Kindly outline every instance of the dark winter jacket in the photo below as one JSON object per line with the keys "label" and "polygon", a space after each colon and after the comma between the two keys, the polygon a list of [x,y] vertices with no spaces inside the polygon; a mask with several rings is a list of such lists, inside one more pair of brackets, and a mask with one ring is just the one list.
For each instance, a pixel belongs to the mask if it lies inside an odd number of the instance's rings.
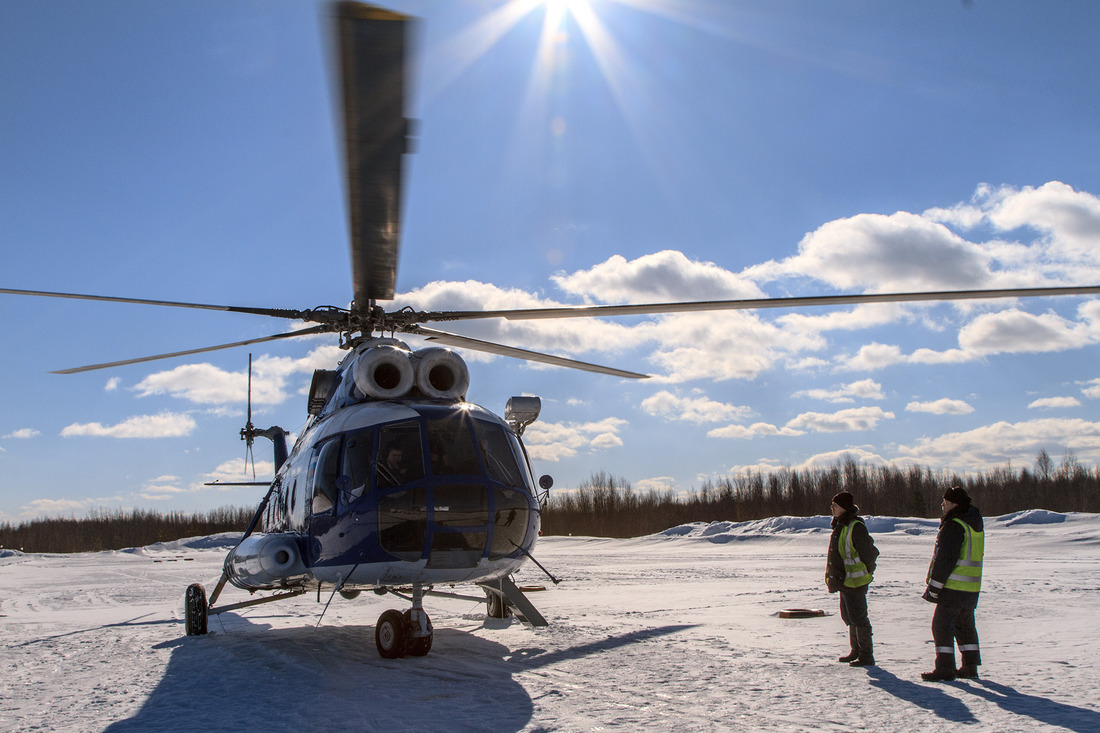
{"label": "dark winter jacket", "polygon": [[[960,553],[966,538],[966,530],[953,520],[957,518],[963,521],[976,532],[984,532],[984,524],[980,511],[972,505],[967,507],[957,506],[942,518],[928,575],[929,580],[944,584],[958,563]],[[922,597],[928,601],[954,608],[977,608],[979,593],[943,587],[938,589],[929,585]]]}
{"label": "dark winter jacket", "polygon": [[[855,506],[839,516],[832,519],[832,529],[827,558],[826,581],[829,592],[843,591],[846,574],[843,558],[839,546],[839,541],[842,529],[861,517],[858,516],[859,507]],[[879,553],[863,521],[858,521],[852,528],[852,544],[868,571],[873,574]]]}

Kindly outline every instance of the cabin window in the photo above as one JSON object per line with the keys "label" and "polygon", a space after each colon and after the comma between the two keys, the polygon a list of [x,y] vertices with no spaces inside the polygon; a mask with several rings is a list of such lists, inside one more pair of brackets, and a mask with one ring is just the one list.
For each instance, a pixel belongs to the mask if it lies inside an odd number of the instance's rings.
{"label": "cabin window", "polygon": [[380,430],[378,455],[374,465],[376,485],[380,487],[397,487],[422,478],[424,469],[419,422],[408,422],[385,427]]}
{"label": "cabin window", "polygon": [[425,542],[427,526],[427,506],[425,489],[421,487],[405,491],[393,492],[382,497],[378,505],[379,539],[383,549],[402,560],[415,561],[421,558]]}
{"label": "cabin window", "polygon": [[482,421],[474,421],[475,431],[480,451],[489,475],[494,480],[515,487],[521,487],[525,485],[516,459],[504,430],[501,426]]}
{"label": "cabin window", "polygon": [[496,489],[495,494],[494,534],[489,559],[498,559],[509,555],[522,545],[527,532],[530,516],[530,510],[527,496],[517,491]]}
{"label": "cabin window", "polygon": [[460,414],[452,414],[445,418],[437,419],[429,419],[427,423],[432,471],[436,475],[479,475],[480,473],[473,440],[465,417]]}
{"label": "cabin window", "polygon": [[374,431],[360,431],[351,435],[345,440],[345,444],[342,474],[347,477],[346,487],[348,495],[345,499],[349,502],[361,497],[368,491],[371,477],[371,459],[373,448]]}
{"label": "cabin window", "polygon": [[321,446],[316,456],[313,485],[311,514],[318,514],[331,511],[336,502],[337,494],[337,480],[339,476],[340,462],[340,440],[329,440]]}

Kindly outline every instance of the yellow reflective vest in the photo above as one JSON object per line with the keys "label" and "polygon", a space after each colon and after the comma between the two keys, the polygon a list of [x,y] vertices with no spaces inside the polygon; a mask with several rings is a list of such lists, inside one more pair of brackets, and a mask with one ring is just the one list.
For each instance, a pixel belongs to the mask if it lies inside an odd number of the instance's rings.
{"label": "yellow reflective vest", "polygon": [[838,548],[844,563],[845,573],[844,586],[850,588],[857,588],[871,583],[873,577],[853,545],[852,538],[852,528],[857,522],[863,524],[862,520],[856,519],[842,528],[838,540]]}
{"label": "yellow reflective vest", "polygon": [[976,531],[965,522],[958,518],[952,519],[963,527],[965,533],[965,537],[956,566],[944,584],[945,588],[975,593],[980,592],[984,551],[984,532]]}

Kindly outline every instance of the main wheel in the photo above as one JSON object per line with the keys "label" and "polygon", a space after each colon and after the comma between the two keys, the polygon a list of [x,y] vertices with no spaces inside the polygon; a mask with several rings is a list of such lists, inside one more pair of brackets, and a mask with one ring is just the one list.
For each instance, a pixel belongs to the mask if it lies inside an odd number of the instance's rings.
{"label": "main wheel", "polygon": [[404,615],[399,611],[390,609],[382,613],[376,624],[376,646],[381,657],[391,659],[405,656],[409,637],[409,633]]}
{"label": "main wheel", "polygon": [[206,635],[208,628],[208,610],[206,593],[203,585],[197,583],[188,586],[185,596],[185,632],[187,636]]}
{"label": "main wheel", "polygon": [[404,612],[403,617],[410,632],[407,647],[407,654],[411,656],[425,656],[431,650],[434,635],[434,631],[429,617],[425,614],[427,621],[428,635],[421,637],[413,636],[412,613],[411,609]]}

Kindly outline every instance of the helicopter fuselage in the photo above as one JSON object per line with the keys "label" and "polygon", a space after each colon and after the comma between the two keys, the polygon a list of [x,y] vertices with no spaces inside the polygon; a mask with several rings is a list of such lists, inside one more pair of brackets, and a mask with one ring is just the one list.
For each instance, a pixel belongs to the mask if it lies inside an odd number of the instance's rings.
{"label": "helicopter fuselage", "polygon": [[289,588],[324,582],[348,590],[404,585],[488,581],[514,572],[526,559],[539,533],[540,515],[531,465],[515,428],[485,408],[455,398],[433,399],[416,396],[402,399],[370,400],[341,406],[317,417],[302,434],[277,474],[257,533],[248,536],[226,559],[228,582],[247,590]]}

